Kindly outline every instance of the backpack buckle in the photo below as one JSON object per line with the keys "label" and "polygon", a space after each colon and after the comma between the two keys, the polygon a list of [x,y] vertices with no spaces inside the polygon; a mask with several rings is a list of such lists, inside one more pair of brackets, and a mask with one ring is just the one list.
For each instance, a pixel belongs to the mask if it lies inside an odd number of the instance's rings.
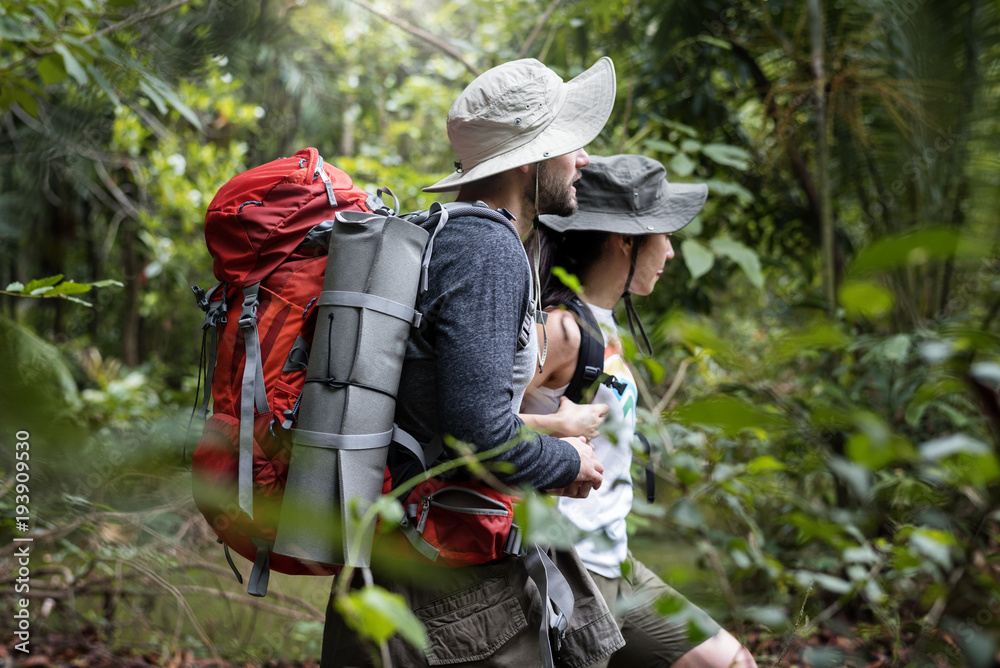
{"label": "backpack buckle", "polygon": [[254,326],[256,322],[258,303],[258,299],[256,294],[245,295],[245,297],[239,321],[240,328],[249,328]]}

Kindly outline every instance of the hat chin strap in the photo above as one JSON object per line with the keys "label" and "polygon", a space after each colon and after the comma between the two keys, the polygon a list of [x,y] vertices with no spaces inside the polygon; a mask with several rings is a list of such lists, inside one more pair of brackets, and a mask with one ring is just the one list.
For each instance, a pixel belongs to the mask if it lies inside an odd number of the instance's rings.
{"label": "hat chin strap", "polygon": [[[646,357],[650,357],[653,351],[650,342],[639,317],[632,302],[629,289],[635,270],[639,248],[639,245],[633,237],[633,242],[630,261],[630,267],[622,299],[624,300],[626,317],[632,337],[635,341],[638,349],[641,354]],[[642,341],[645,345],[644,351],[639,339],[636,335],[636,327],[642,336]]]}
{"label": "hat chin strap", "polygon": [[540,256],[541,236],[539,228],[539,175],[540,163],[535,164],[535,183],[534,214],[532,220],[532,229],[530,233],[534,235],[533,252],[533,262],[532,271],[534,299],[535,321],[542,325],[542,344],[538,348],[537,364],[539,373],[543,372],[544,363],[547,356],[547,341],[546,318],[541,309],[542,295],[542,288],[540,278]]}

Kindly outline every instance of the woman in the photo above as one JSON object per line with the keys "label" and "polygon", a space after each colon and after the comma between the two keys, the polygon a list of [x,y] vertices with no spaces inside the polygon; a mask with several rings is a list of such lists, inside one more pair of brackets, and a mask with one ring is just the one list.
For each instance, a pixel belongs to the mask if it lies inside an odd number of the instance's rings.
{"label": "woman", "polygon": [[[616,616],[627,645],[610,658],[610,666],[753,667],[757,665],[747,649],[703,612],[685,600],[636,559],[628,551],[625,519],[633,503],[630,473],[637,393],[633,377],[623,357],[612,309],[623,298],[630,326],[638,322],[629,294],[648,295],[653,291],[666,262],[674,256],[668,235],[688,224],[703,206],[708,192],[706,185],[668,184],[662,164],[643,156],[623,155],[609,158],[593,157],[577,183],[579,210],[572,217],[541,216],[543,305],[549,312],[546,328],[547,354],[521,406],[521,414],[531,426],[579,429],[606,413],[613,437],[598,435],[590,440],[604,468],[604,484],[584,499],[558,499],[558,508],[589,537],[577,543],[577,551]],[[564,395],[576,370],[581,344],[581,325],[570,311],[558,308],[577,296],[558,278],[548,274],[552,267],[561,267],[579,279],[583,291],[579,297],[593,315],[604,343],[603,375],[590,404],[592,412],[571,414]],[[668,617],[657,612],[653,602],[668,595],[684,603],[681,614]],[[709,637],[701,642],[689,640],[689,619]],[[637,324],[647,348],[650,342]]]}

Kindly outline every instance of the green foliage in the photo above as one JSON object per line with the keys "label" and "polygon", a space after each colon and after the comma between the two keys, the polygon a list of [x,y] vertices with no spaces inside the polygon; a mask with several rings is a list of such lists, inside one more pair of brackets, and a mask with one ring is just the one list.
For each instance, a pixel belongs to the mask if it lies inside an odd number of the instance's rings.
{"label": "green foliage", "polygon": [[110,286],[123,287],[123,283],[111,279],[107,279],[90,283],[80,283],[70,280],[63,280],[63,275],[59,275],[32,280],[26,285],[19,282],[14,282],[7,285],[6,289],[0,290],[0,294],[23,297],[48,298],[62,298],[88,307],[93,305],[72,295],[87,293],[93,288],[109,287]]}
{"label": "green foliage", "polygon": [[[995,212],[1000,202],[995,155],[1000,12],[996,2],[828,2],[823,4],[830,193],[836,229],[837,304],[820,297],[820,210],[815,87],[806,4],[780,0],[755,3],[581,0],[573,3],[400,1],[383,17],[355,3],[155,3],[142,0],[12,1],[0,9],[0,286],[19,298],[0,299],[0,356],[6,363],[0,390],[0,422],[31,431],[39,490],[37,530],[55,537],[64,525],[79,527],[45,547],[81,583],[90,571],[115,582],[150,631],[135,641],[166,660],[181,644],[211,657],[213,632],[194,606],[175,619],[142,617],[142,584],[179,608],[177,566],[201,561],[183,550],[212,542],[207,535],[190,536],[192,506],[178,455],[198,433],[187,434],[201,322],[187,286],[212,281],[201,226],[208,203],[225,180],[251,166],[311,145],[368,191],[388,185],[406,210],[426,209],[436,198],[420,190],[453,169],[443,122],[452,100],[475,73],[514,57],[537,57],[568,78],[607,54],[615,60],[620,92],[610,124],[588,149],[593,154],[639,152],[664,162],[670,181],[707,183],[710,197],[701,214],[673,238],[679,261],[667,264],[659,290],[639,303],[657,353],[632,365],[642,381],[641,426],[658,446],[651,459],[662,482],[656,504],[637,503],[629,529],[682,583],[704,591],[730,629],[797,646],[822,631],[857,636],[859,646],[839,653],[809,649],[809,665],[844,665],[850,652],[903,665],[931,657],[942,665],[985,665],[997,627],[995,561],[998,522],[1000,350]],[[337,601],[377,641],[398,629],[417,645],[426,642],[417,623],[390,594],[367,587]],[[252,648],[235,627],[221,653],[250,661],[288,652],[287,642],[318,651],[318,618],[289,616]],[[550,499],[529,494],[516,511],[528,534],[573,540]],[[358,521],[399,522],[400,504],[387,498]],[[96,603],[78,618],[121,630]],[[124,519],[114,513],[138,507],[152,517]],[[211,610],[213,619],[230,615],[236,606]],[[229,581],[204,588],[236,593]],[[118,578],[122,562],[138,569]]]}
{"label": "green foliage", "polygon": [[337,598],[335,604],[339,613],[350,627],[360,634],[371,639],[378,644],[383,643],[396,633],[401,634],[408,642],[422,649],[427,647],[427,639],[426,632],[421,624],[413,615],[402,596],[388,592],[380,587],[371,585]]}

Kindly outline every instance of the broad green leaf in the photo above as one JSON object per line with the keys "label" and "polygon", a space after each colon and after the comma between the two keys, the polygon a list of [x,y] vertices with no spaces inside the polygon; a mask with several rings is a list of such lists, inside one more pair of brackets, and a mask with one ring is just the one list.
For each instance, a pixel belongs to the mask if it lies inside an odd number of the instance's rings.
{"label": "broad green leaf", "polygon": [[670,161],[669,166],[672,174],[681,177],[686,177],[691,175],[694,171],[696,165],[685,153],[677,153]]}
{"label": "broad green leaf", "polygon": [[951,548],[958,545],[954,535],[945,531],[926,528],[916,528],[909,538],[909,546],[917,553],[932,560],[944,568],[950,569],[952,565]]}
{"label": "broad green leaf", "polygon": [[167,108],[162,96],[151,86],[145,78],[139,80],[139,87],[143,92],[156,107],[159,113],[165,115],[167,112]]}
{"label": "broad green leaf", "polygon": [[79,85],[84,86],[88,80],[86,72],[84,69],[64,44],[57,44],[53,47],[56,52],[62,56],[66,72],[76,80]]}
{"label": "broad green leaf", "polygon": [[523,532],[524,541],[529,544],[547,544],[559,547],[570,547],[580,539],[580,532],[557,508],[553,497],[537,494],[526,494],[519,503],[515,504],[515,521]]}
{"label": "broad green leaf", "polygon": [[8,85],[0,93],[0,109],[7,109],[16,104],[29,115],[35,118],[38,118],[38,101],[36,97],[27,90]]}
{"label": "broad green leaf", "polygon": [[711,245],[716,254],[729,258],[739,265],[753,285],[758,288],[763,288],[764,282],[758,254],[746,245],[727,237],[719,237],[711,240]]}
{"label": "broad green leaf", "polygon": [[13,42],[34,42],[41,39],[41,33],[33,26],[29,23],[20,21],[15,18],[7,16],[0,16],[0,39]]}
{"label": "broad green leaf", "polygon": [[45,278],[37,279],[30,281],[24,289],[23,292],[28,293],[32,293],[36,290],[43,287],[53,286],[60,282],[63,278],[63,274],[59,274],[51,276]]}
{"label": "broad green leaf", "polygon": [[100,288],[113,286],[118,287],[124,287],[124,283],[120,281],[112,279],[105,279],[90,283],[91,287]]}
{"label": "broad green leaf", "polygon": [[989,445],[963,434],[956,434],[949,437],[938,439],[924,443],[920,446],[921,455],[926,459],[937,464],[926,473],[929,475],[940,475],[942,471],[951,484],[960,485],[984,486],[1000,478],[1000,464]]}
{"label": "broad green leaf", "polygon": [[841,668],[847,664],[844,651],[834,648],[811,646],[804,648],[802,656],[804,664],[814,668]]}
{"label": "broad green leaf", "polygon": [[701,149],[702,145],[699,141],[692,139],[686,139],[681,142],[681,150],[688,154],[693,153]]}
{"label": "broad green leaf", "polygon": [[920,349],[921,356],[930,364],[940,363],[946,361],[952,357],[957,351],[956,347],[953,341],[930,341],[923,344]]}
{"label": "broad green leaf", "polygon": [[357,591],[353,591],[345,596],[338,596],[335,600],[335,605],[345,621],[351,628],[379,644],[386,641],[397,632],[413,645],[422,649],[426,648],[428,643],[425,629],[411,611],[404,598],[400,595],[389,592],[379,586],[367,586]]}
{"label": "broad green leaf", "polygon": [[708,185],[710,193],[714,196],[726,197],[727,196],[736,196],[742,205],[747,206],[753,203],[755,199],[754,195],[742,185],[716,179],[710,179],[704,182]]}
{"label": "broad green leaf", "polygon": [[657,120],[665,126],[688,136],[696,139],[698,136],[697,130],[685,124],[669,119],[657,117]]}
{"label": "broad green leaf", "polygon": [[922,457],[929,460],[935,461],[959,454],[981,455],[990,453],[991,451],[988,445],[965,434],[956,434],[951,436],[925,442],[920,445],[919,449]]}
{"label": "broad green leaf", "polygon": [[912,342],[909,336],[903,334],[899,334],[886,341],[881,347],[881,351],[884,358],[892,362],[901,363],[905,361],[910,351]]}
{"label": "broad green leaf", "polygon": [[388,496],[380,496],[374,504],[376,510],[382,521],[382,531],[389,530],[399,525],[404,516],[404,511],[402,506],[399,501]]}
{"label": "broad green leaf", "polygon": [[842,554],[844,562],[851,563],[876,563],[879,558],[878,554],[868,545],[848,548],[844,549]]}
{"label": "broad green leaf", "polygon": [[732,50],[732,44],[726,41],[713,36],[705,32],[701,32],[698,36],[697,39],[702,42],[727,51]]}
{"label": "broad green leaf", "polygon": [[29,5],[29,8],[40,22],[44,25],[49,32],[55,33],[57,29],[56,25],[49,13],[41,6],[37,4]]}
{"label": "broad green leaf", "polygon": [[795,332],[790,332],[776,338],[775,352],[779,359],[788,359],[809,351],[817,350],[822,352],[840,350],[846,348],[852,340],[836,325],[826,321],[817,321],[810,328]]}
{"label": "broad green leaf", "polygon": [[828,591],[841,594],[851,591],[852,587],[851,583],[841,578],[833,576],[828,574],[803,570],[794,571],[794,576],[801,586],[808,587],[814,584]]}
{"label": "broad green leaf", "polygon": [[687,499],[682,497],[672,506],[670,514],[673,520],[678,524],[687,528],[694,529],[700,529],[706,526],[705,520],[700,510],[692,503]]}
{"label": "broad green leaf", "polygon": [[667,617],[673,616],[682,613],[686,608],[686,600],[681,596],[667,593],[655,601],[654,607],[657,613],[662,616]]}
{"label": "broad green leaf", "polygon": [[828,465],[831,471],[835,473],[844,483],[848,485],[859,499],[867,499],[870,493],[872,484],[872,476],[869,470],[840,457],[831,457],[828,461]]}
{"label": "broad green leaf", "polygon": [[67,75],[67,71],[65,67],[63,57],[57,54],[51,54],[38,61],[38,73],[44,85],[51,85],[59,83],[65,79]]}
{"label": "broad green leaf", "polygon": [[786,626],[788,622],[788,615],[784,608],[777,606],[747,606],[742,609],[743,615],[747,618],[772,630]]}
{"label": "broad green leaf", "polygon": [[88,284],[82,284],[71,281],[64,281],[54,286],[49,293],[49,296],[60,295],[68,295],[85,293],[91,290],[91,286]]}
{"label": "broad green leaf", "polygon": [[924,264],[929,261],[944,259],[954,256],[966,258],[986,257],[990,251],[990,245],[977,242],[963,237],[953,229],[942,227],[933,227],[878,240],[861,250],[850,267],[851,273],[858,274]]}
{"label": "broad green leaf", "polygon": [[674,410],[671,415],[671,420],[689,425],[702,425],[715,427],[730,435],[734,435],[746,429],[780,429],[787,424],[783,417],[737,397],[727,396],[716,396],[693,401]]}
{"label": "broad green leaf", "polygon": [[190,107],[183,102],[172,87],[161,80],[148,75],[146,79],[151,87],[156,89],[162,99],[168,103],[186,119],[197,129],[201,130],[201,121]]}
{"label": "broad green leaf", "polygon": [[670,155],[677,154],[677,147],[666,141],[658,139],[652,138],[644,141],[645,147],[651,150]]}
{"label": "broad green leaf", "polygon": [[898,435],[891,435],[887,438],[883,439],[872,438],[870,434],[862,433],[855,433],[848,438],[846,453],[851,460],[871,470],[877,470],[883,468],[893,462],[902,459],[910,459],[914,453],[912,446],[907,439]]}
{"label": "broad green leaf", "polygon": [[87,65],[86,69],[91,76],[108,98],[112,102],[116,109],[120,106],[119,98],[114,89],[96,65]]}
{"label": "broad green leaf", "polygon": [[971,375],[980,381],[995,387],[1000,387],[1000,363],[992,362],[978,362],[971,365],[970,370]]}
{"label": "broad green leaf", "polygon": [[893,296],[888,290],[873,282],[855,280],[846,282],[839,288],[839,303],[850,316],[871,318],[881,316],[887,313],[893,306]]}
{"label": "broad green leaf", "polygon": [[716,143],[705,144],[702,148],[702,153],[718,164],[732,167],[740,171],[746,171],[750,166],[750,154],[744,149],[734,146]]}
{"label": "broad green leaf", "polygon": [[761,455],[751,460],[747,465],[747,471],[754,474],[766,472],[786,470],[786,466],[771,455]]}
{"label": "broad green leaf", "polygon": [[710,271],[715,261],[715,257],[711,251],[698,241],[691,239],[685,239],[681,244],[681,255],[693,279],[699,278]]}

